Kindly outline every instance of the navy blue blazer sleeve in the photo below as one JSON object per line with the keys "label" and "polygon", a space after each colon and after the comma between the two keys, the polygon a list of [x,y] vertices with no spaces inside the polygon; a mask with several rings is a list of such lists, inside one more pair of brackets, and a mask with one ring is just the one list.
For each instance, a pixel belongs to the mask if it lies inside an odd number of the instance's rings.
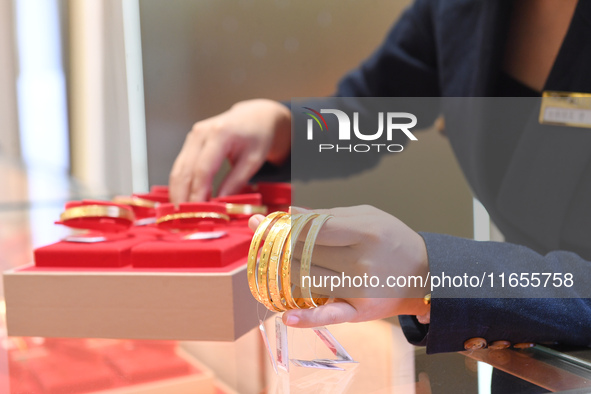
{"label": "navy blue blazer sleeve", "polygon": [[[433,21],[431,0],[417,0],[405,11],[387,35],[381,46],[357,68],[344,77],[338,85],[336,96],[345,97],[440,97],[437,64],[437,54]],[[434,118],[438,113],[431,113],[429,117]]]}
{"label": "navy blue blazer sleeve", "polygon": [[[527,298],[528,290],[516,288],[514,294],[521,298],[439,298],[437,288],[432,292],[431,315],[431,325],[421,325],[413,316],[401,316],[400,321],[407,339],[413,344],[427,346],[427,353],[447,352],[464,350],[464,342],[470,338],[481,337],[488,341],[505,340],[514,343],[530,342],[537,343],[557,343],[581,346],[591,346],[591,300],[581,297],[574,286],[570,290],[563,287],[560,296],[569,298]],[[572,272],[575,280],[582,280],[591,263],[568,251],[555,251],[542,255],[526,247],[509,243],[475,241],[441,234],[421,233],[427,247],[431,275],[462,275],[473,270],[475,266],[482,267],[480,271],[499,273],[528,272],[535,266],[535,272],[561,273]],[[548,297],[554,297],[554,292],[550,286],[547,290]]]}
{"label": "navy blue blazer sleeve", "polygon": [[[388,33],[380,47],[357,68],[342,78],[333,97],[439,97],[440,93],[438,80],[436,48],[433,26],[431,0],[417,0],[406,10]],[[439,112],[438,105],[410,105],[405,110],[417,116],[418,121],[417,128],[425,128],[431,125]],[[266,164],[253,180],[287,180],[293,175],[289,158],[280,168]],[[343,176],[374,167],[383,155],[365,155],[358,159],[355,171],[342,170],[347,166],[334,166],[340,168],[338,173],[315,174],[316,178]],[[303,135],[298,135],[298,130],[292,130],[292,152],[305,152],[307,142]],[[322,134],[323,143],[335,143],[336,134]],[[294,174],[297,179],[307,180],[309,177]],[[303,115],[294,110],[291,115],[296,118]],[[336,108],[344,108],[340,101]],[[286,106],[291,107],[291,103],[283,102]],[[395,141],[404,144],[407,140]],[[352,113],[357,108],[351,108]],[[296,123],[294,118],[292,125]],[[345,105],[352,103],[348,101]]]}

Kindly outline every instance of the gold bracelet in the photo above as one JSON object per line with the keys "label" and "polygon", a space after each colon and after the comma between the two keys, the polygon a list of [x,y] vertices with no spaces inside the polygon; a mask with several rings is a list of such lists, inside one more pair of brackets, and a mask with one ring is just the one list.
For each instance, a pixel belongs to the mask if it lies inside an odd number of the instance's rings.
{"label": "gold bracelet", "polygon": [[325,305],[328,301],[329,299],[330,298],[325,295],[316,293],[312,293],[313,299],[315,303],[319,306]]}
{"label": "gold bracelet", "polygon": [[107,218],[116,218],[128,220],[132,223],[136,218],[131,210],[122,207],[109,205],[85,205],[83,206],[78,206],[67,209],[60,215],[60,221],[63,222],[74,219],[85,218],[98,218],[102,217]]}
{"label": "gold bracelet", "polygon": [[431,295],[430,293],[426,295],[425,295],[423,299],[423,303],[426,305],[430,305],[431,303]]}
{"label": "gold bracelet", "polygon": [[175,220],[181,219],[202,219],[206,220],[210,219],[228,221],[230,220],[228,215],[222,213],[214,212],[183,212],[179,213],[169,214],[161,217],[156,220],[156,224],[159,224]]}
{"label": "gold bracelet", "polygon": [[291,272],[291,256],[292,252],[291,243],[291,236],[293,228],[293,215],[292,217],[292,228],[288,234],[284,244],[284,249],[279,270],[281,277],[280,282],[281,286],[280,291],[280,296],[283,301],[283,305],[288,309],[299,309],[293,298],[292,293]]}
{"label": "gold bracelet", "polygon": [[279,246],[279,250],[283,249],[283,245],[279,243],[279,235],[283,232],[288,232],[291,226],[291,220],[289,215],[285,215],[275,222],[266,237],[264,243],[260,256],[258,267],[258,274],[257,279],[258,291],[261,298],[261,302],[271,311],[285,311],[280,299],[278,303],[274,303],[269,297],[269,286],[268,281],[271,281],[272,275],[269,279],[269,274],[273,271],[275,275],[274,298],[277,299],[278,295],[278,291],[276,283],[277,279],[277,266],[279,262],[279,258],[280,252],[273,256],[273,250],[276,250],[275,246]]}
{"label": "gold bracelet", "polygon": [[297,243],[297,240],[301,232],[309,221],[318,216],[315,212],[308,214],[300,214],[292,215],[292,226],[291,231],[286,242],[284,257],[282,264],[282,286],[283,296],[288,306],[292,309],[299,309],[300,307],[294,298],[292,293],[291,272],[291,263],[292,251]]}
{"label": "gold bracelet", "polygon": [[247,265],[247,277],[250,290],[253,296],[257,301],[261,302],[261,298],[258,290],[257,281],[257,265],[258,253],[261,241],[267,230],[275,221],[284,216],[289,215],[284,212],[275,212],[268,215],[258,226],[252,239],[249,250]]}
{"label": "gold bracelet", "polygon": [[310,277],[312,252],[315,244],[316,239],[321,228],[328,219],[332,218],[332,215],[321,214],[313,220],[311,227],[306,237],[303,251],[301,261],[300,274],[302,297],[305,303],[308,308],[313,308],[318,306],[313,299],[310,287],[304,285],[303,277]]}
{"label": "gold bracelet", "polygon": [[[312,225],[306,236],[300,272],[301,277],[310,275],[311,258],[314,245],[320,229],[331,216],[314,213],[290,215],[283,212],[276,212],[267,216],[256,230],[251,243],[248,256],[247,275],[250,290],[254,297],[271,311],[278,312],[295,309],[313,308],[327,303],[329,298],[323,294],[312,293],[309,286],[292,287],[291,278],[291,264],[292,252],[301,233],[309,222],[312,221]],[[263,237],[265,237],[259,259],[258,253]]]}
{"label": "gold bracelet", "polygon": [[232,215],[246,215],[263,214],[263,215],[267,214],[267,207],[262,205],[242,204],[226,203],[226,209],[228,214]]}
{"label": "gold bracelet", "polygon": [[[291,230],[293,217],[286,216],[279,220],[287,219],[287,225],[282,227],[273,241],[273,247],[269,258],[268,275],[268,290],[271,297],[271,301],[274,306],[284,311],[289,309],[288,308],[285,300],[283,288],[281,286],[281,274],[285,262],[284,258],[286,251],[286,244]],[[287,265],[291,264],[288,260]]]}
{"label": "gold bracelet", "polygon": [[157,202],[138,197],[134,196],[116,196],[111,200],[115,203],[132,206],[147,208],[154,208],[159,205]]}
{"label": "gold bracelet", "polygon": [[309,308],[304,301],[302,297],[301,287],[296,287],[293,292],[294,298],[293,298],[295,303],[296,303],[298,309],[307,309]]}

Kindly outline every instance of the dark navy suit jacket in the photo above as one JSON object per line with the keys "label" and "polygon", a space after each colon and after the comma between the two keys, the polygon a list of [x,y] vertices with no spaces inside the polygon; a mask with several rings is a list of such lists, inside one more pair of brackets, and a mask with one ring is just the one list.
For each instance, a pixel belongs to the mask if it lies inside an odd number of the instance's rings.
{"label": "dark navy suit jacket", "polygon": [[[487,271],[528,272],[533,265],[541,272],[565,272],[574,265],[591,268],[591,129],[540,126],[531,131],[525,130],[498,185],[492,187],[486,176],[486,144],[479,132],[455,134],[453,128],[445,127],[448,137],[460,164],[475,194],[484,205],[507,239],[507,243],[480,242],[438,234],[421,233],[427,245],[431,274],[454,271],[460,273],[476,262],[487,267]],[[511,0],[417,0],[401,17],[378,50],[358,68],[341,80],[336,96],[347,97],[484,97],[493,95],[500,71],[511,8]],[[569,298],[451,299],[439,298],[434,290],[430,326],[420,325],[413,316],[401,316],[401,324],[410,342],[427,346],[427,353],[464,350],[464,341],[473,337],[482,337],[489,341],[506,340],[513,342],[554,342],[587,346],[591,344],[591,302],[572,293]],[[564,42],[545,86],[545,90],[580,92],[591,92],[591,1],[580,0]],[[434,119],[438,112],[419,116]]]}

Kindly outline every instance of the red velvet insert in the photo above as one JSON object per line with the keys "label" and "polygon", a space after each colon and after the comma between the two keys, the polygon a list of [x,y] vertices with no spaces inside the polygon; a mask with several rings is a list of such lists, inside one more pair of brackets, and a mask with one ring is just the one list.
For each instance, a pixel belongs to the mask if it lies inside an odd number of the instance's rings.
{"label": "red velvet insert", "polygon": [[287,211],[291,203],[291,197],[292,191],[291,184],[287,183],[264,183],[262,182],[258,184],[258,192],[261,193],[264,205],[268,207],[270,213],[277,211]]}
{"label": "red velvet insert", "polygon": [[153,185],[150,190],[150,194],[152,195],[167,196],[168,198],[169,194],[169,187],[165,185]]}
{"label": "red velvet insert", "polygon": [[155,217],[156,215],[155,211],[156,212],[155,208],[146,207],[134,205],[130,206],[130,207],[133,211],[137,220],[142,219]]}
{"label": "red velvet insert", "polygon": [[[181,268],[222,267],[230,264],[246,256],[250,245],[252,234],[240,231],[232,231],[227,228],[228,234],[218,239],[202,240],[184,240],[185,233],[166,237],[160,240],[145,242],[134,247],[131,252],[131,263],[134,268]],[[216,228],[217,231],[224,228]]]}
{"label": "red velvet insert", "polygon": [[[167,186],[153,186],[149,193],[136,193],[131,196],[139,198],[146,200],[151,201],[158,203],[170,203],[169,197],[168,188]],[[137,219],[141,219],[156,216],[156,209],[147,207],[135,206],[131,206],[135,214]]]}
{"label": "red velvet insert", "polygon": [[262,205],[262,195],[259,193],[250,193],[246,194],[240,194],[228,196],[220,197],[211,198],[211,202],[213,202],[239,204]]}
{"label": "red velvet insert", "polygon": [[94,243],[83,243],[63,241],[43,247],[34,250],[35,264],[40,267],[105,267],[116,268],[125,266],[131,264],[130,256],[132,247],[155,237],[146,235],[139,236],[129,236],[122,239],[110,240]]}

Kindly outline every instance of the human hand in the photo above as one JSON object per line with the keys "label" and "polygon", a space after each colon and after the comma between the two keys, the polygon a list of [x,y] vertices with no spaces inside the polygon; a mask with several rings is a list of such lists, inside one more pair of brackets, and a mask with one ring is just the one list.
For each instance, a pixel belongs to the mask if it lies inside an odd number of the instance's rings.
{"label": "human hand", "polygon": [[196,123],[188,134],[170,174],[170,201],[176,204],[189,201],[204,201],[211,193],[213,176],[220,168],[225,158],[229,159],[232,169],[223,181],[218,194],[222,196],[234,193],[240,190],[263,164],[267,160],[274,164],[280,164],[288,157],[291,145],[291,113],[285,106],[272,100],[258,99],[237,103],[224,113]]}
{"label": "human hand", "polygon": [[[325,210],[316,210],[312,212],[332,215],[319,232],[312,255],[312,261],[317,271],[332,272],[334,276],[343,273],[348,276],[377,276],[382,284],[388,276],[419,276],[425,279],[428,272],[428,265],[426,248],[422,237],[392,215],[369,205]],[[382,295],[386,291],[391,291],[392,296],[388,298],[371,297],[373,289],[368,289],[364,297],[363,289],[348,293],[341,290],[341,295],[335,301],[313,309],[290,310],[284,313],[283,320],[286,325],[302,328],[347,322],[359,322],[383,318],[396,315],[425,315],[429,308],[423,303],[424,288],[405,288],[379,289]],[[303,231],[293,254],[294,264],[297,264],[306,235]],[[249,222],[250,227],[255,229],[263,219],[263,215],[254,215]],[[292,214],[309,212],[298,208],[292,208]],[[292,267],[292,279],[297,271]]]}

